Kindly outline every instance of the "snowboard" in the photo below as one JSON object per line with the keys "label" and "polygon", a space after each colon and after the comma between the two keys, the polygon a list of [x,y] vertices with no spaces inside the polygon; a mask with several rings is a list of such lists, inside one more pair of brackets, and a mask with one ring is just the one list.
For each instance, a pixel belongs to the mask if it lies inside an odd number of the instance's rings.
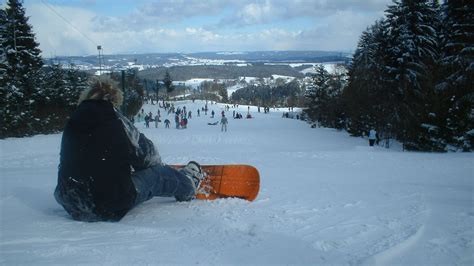
{"label": "snowboard", "polygon": [[[260,184],[260,179],[258,170],[254,167],[249,165],[201,165],[204,175],[204,179],[199,186],[196,198],[203,200],[215,200],[215,199],[232,197],[244,199],[252,202],[258,195]],[[171,165],[178,169],[184,167],[184,165]]]}

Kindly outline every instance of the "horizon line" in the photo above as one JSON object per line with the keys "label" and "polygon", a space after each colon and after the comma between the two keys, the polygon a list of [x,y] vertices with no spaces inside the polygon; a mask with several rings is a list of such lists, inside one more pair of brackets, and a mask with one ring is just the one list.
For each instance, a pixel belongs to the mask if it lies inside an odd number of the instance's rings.
{"label": "horizon line", "polygon": [[[125,52],[121,53],[101,54],[102,56],[121,55],[135,55],[158,54],[191,54],[212,53],[245,53],[268,52],[317,52],[332,53],[351,54],[354,52],[350,51],[342,51],[320,50],[244,50],[240,51],[236,50],[217,50],[215,51],[205,51],[183,52],[178,52],[180,51],[174,52]],[[85,55],[56,55],[47,57],[41,56],[46,59],[51,59],[61,57],[83,57],[98,56],[98,54],[89,54]]]}

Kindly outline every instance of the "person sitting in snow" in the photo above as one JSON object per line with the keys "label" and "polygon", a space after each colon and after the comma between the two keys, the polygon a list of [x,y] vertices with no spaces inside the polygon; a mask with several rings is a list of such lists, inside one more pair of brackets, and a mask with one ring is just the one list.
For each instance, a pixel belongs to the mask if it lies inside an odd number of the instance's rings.
{"label": "person sitting in snow", "polygon": [[92,222],[97,221],[118,221],[137,205],[156,196],[165,196],[174,197],[179,201],[189,201],[194,198],[199,184],[203,177],[201,168],[198,163],[191,161],[183,168],[178,170],[163,163],[157,150],[152,141],[148,139],[124,116],[116,109],[121,105],[123,97],[121,92],[110,78],[97,78],[92,82],[90,87],[81,94],[78,107],[71,116],[65,127],[62,138],[58,176],[58,181],[54,194],[56,201],[76,220]]}

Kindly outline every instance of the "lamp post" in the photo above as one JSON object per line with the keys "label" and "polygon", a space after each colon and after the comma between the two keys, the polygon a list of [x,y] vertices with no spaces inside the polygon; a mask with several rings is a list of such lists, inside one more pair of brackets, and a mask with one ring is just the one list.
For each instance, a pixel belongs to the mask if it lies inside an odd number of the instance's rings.
{"label": "lamp post", "polygon": [[101,58],[102,56],[101,51],[102,53],[102,49],[101,45],[98,45],[97,48],[99,56],[99,77],[102,73],[102,60]]}

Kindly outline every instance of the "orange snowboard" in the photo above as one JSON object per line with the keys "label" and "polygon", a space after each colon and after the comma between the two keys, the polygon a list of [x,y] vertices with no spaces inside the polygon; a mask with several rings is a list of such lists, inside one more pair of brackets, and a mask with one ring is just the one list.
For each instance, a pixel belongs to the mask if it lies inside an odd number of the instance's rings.
{"label": "orange snowboard", "polygon": [[[197,199],[210,200],[221,198],[233,197],[240,198],[252,201],[257,197],[259,190],[260,179],[258,171],[255,167],[248,165],[201,165],[202,168],[205,173],[205,178],[198,189]],[[174,165],[175,168],[180,168],[184,165]]]}

